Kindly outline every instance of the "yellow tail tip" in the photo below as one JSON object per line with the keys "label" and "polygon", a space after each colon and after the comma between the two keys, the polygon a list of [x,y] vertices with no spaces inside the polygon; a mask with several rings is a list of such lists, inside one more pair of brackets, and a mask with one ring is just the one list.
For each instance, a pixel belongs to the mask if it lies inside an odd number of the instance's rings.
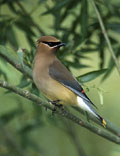
{"label": "yellow tail tip", "polygon": [[106,122],[103,118],[102,120],[102,124],[105,129],[106,127]]}

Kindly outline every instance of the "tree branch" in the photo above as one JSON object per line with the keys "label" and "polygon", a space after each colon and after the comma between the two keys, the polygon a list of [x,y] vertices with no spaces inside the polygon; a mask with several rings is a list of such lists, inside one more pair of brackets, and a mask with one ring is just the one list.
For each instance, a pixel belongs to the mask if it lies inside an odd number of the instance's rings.
{"label": "tree branch", "polygon": [[101,29],[106,41],[110,52],[112,57],[117,69],[119,74],[120,74],[120,66],[117,59],[115,55],[115,53],[113,49],[109,38],[107,32],[103,23],[103,21],[101,17],[100,12],[99,12],[95,3],[94,0],[91,0],[91,2],[93,6],[97,16]]}
{"label": "tree branch", "polygon": [[[120,137],[120,128],[118,127],[108,120],[104,118],[107,124],[106,125],[106,129],[116,135]],[[93,121],[101,126],[102,126],[99,120],[98,120],[93,116],[89,114],[89,118]],[[84,115],[84,111],[83,111],[79,108],[74,107],[72,108]]]}
{"label": "tree branch", "polygon": [[24,65],[25,66],[22,65],[18,59],[11,55],[7,49],[2,46],[0,46],[0,57],[1,55],[3,59],[4,59],[9,63],[15,68],[25,75],[29,77],[31,80],[32,78],[32,70],[28,67]]}
{"label": "tree branch", "polygon": [[66,128],[67,128],[66,133],[69,134],[69,135],[71,138],[73,142],[74,143],[77,150],[79,156],[87,156],[80,143],[80,141],[76,134],[74,125],[69,121],[69,123],[67,120],[63,120],[63,122]]}
{"label": "tree branch", "polygon": [[[16,3],[21,10],[24,14],[31,18],[30,13],[28,13],[22,4],[18,1],[16,1]],[[34,21],[32,18],[32,23],[35,28],[36,26],[36,28],[40,33],[44,34],[43,30],[41,29],[40,28]]]}
{"label": "tree branch", "polygon": [[[86,121],[83,120],[77,117],[70,112],[66,110],[63,110],[59,108],[56,108],[56,112],[55,113],[66,118],[83,127],[86,128],[92,132],[95,133],[100,136],[107,139],[108,140],[113,142],[117,144],[120,144],[120,139],[119,137],[114,135],[110,133],[105,130],[103,130],[94,126],[95,125],[92,125]],[[54,106],[49,104],[49,102],[43,100],[37,96],[33,94],[32,94],[28,91],[26,91],[24,90],[9,84],[9,83],[5,82],[7,81],[0,80],[0,86],[9,90],[30,100],[41,106],[42,106],[48,109],[53,111],[54,110]]]}
{"label": "tree branch", "polygon": [[[24,65],[24,68],[21,64],[20,61],[10,54],[9,52],[5,47],[1,46],[0,47],[0,56],[6,60],[8,62],[14,67],[22,73],[29,77],[31,80],[32,78],[32,70],[28,67]],[[112,123],[106,119],[105,120],[107,124],[106,125],[106,129],[116,135],[120,137],[120,128],[116,126]],[[91,116],[90,115],[90,119],[100,125],[102,124],[97,120],[96,119],[95,117]],[[75,109],[81,113],[83,114],[83,110],[82,112],[79,108],[73,108]]]}
{"label": "tree branch", "polygon": [[8,143],[15,148],[15,150],[20,154],[18,155],[25,156],[26,156],[26,154],[22,147],[18,144],[14,138],[15,137],[10,134],[2,123],[0,123],[0,130],[5,138],[6,143]]}

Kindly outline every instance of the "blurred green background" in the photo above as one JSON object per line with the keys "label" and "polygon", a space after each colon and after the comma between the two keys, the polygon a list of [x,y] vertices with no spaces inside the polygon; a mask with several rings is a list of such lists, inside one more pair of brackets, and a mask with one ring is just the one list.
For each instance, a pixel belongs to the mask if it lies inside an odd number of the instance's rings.
{"label": "blurred green background", "polygon": [[[112,59],[102,32],[94,9],[90,1],[84,0],[62,0],[33,0],[0,0],[0,44],[8,48],[9,52],[16,57],[20,59],[18,48],[24,48],[24,63],[30,67],[32,67],[32,63],[37,43],[36,41],[43,35],[52,35],[59,38],[62,41],[66,43],[66,47],[61,49],[57,55],[58,57],[75,76],[77,77],[93,71],[99,70],[98,74],[93,74],[91,82],[88,75],[85,77],[79,79],[83,86],[86,90],[89,97],[97,106],[100,114],[118,126],[120,126],[120,77]],[[83,151],[87,156],[91,156],[95,155],[100,156],[104,155],[109,156],[120,156],[120,146],[108,141],[73,123],[56,115],[52,116],[50,110],[47,111],[43,108],[37,106],[33,103],[0,87],[0,156],[14,156],[18,155],[33,156],[62,156],[66,155],[73,156],[78,156]],[[119,0],[96,0],[96,5],[101,15],[115,53],[119,61],[120,51],[120,4]],[[0,57],[0,79],[4,79],[12,84],[29,90],[33,93],[39,95],[44,98],[37,90],[32,82],[25,76],[8,64],[4,59]],[[89,79],[89,81],[85,82],[86,77]],[[80,116],[86,120],[85,116]]]}

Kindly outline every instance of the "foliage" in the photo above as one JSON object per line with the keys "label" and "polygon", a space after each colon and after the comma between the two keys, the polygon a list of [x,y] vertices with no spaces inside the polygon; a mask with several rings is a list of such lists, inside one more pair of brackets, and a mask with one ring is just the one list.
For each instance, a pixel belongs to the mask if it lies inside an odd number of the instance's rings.
{"label": "foliage", "polygon": [[[108,46],[104,37],[104,32],[102,32],[99,22],[94,9],[89,1],[85,0],[65,0],[49,1],[41,0],[35,1],[35,5],[32,7],[32,0],[29,5],[30,9],[27,6],[28,1],[14,0],[0,0],[0,45],[11,47],[14,51],[10,53],[20,60],[23,66],[26,65],[32,68],[33,59],[35,54],[36,42],[39,36],[46,35],[52,35],[58,37],[62,41],[66,43],[66,47],[59,52],[57,56],[66,67],[70,70],[73,68],[78,69],[83,69],[90,68],[92,65],[83,64],[81,60],[89,60],[89,54],[94,52],[98,54],[100,60],[97,60],[99,63],[97,71],[91,71],[82,75],[78,76],[78,80],[82,83],[92,80],[103,74],[102,81],[107,79],[115,67],[116,67],[112,57],[107,58]],[[14,129],[15,134],[19,136],[17,139],[16,143],[12,140],[12,146],[8,146],[6,141],[4,141],[4,145],[8,148],[6,152],[3,150],[0,154],[7,154],[12,151],[12,155],[16,155],[16,152],[21,155],[25,155],[31,151],[27,152],[27,146],[31,146],[36,151],[33,155],[40,152],[44,155],[45,150],[37,146],[28,134],[33,130],[43,126],[46,124],[45,119],[50,120],[53,125],[59,128],[59,124],[55,118],[51,118],[49,112],[43,114],[43,109],[38,109],[38,106],[33,104],[33,108],[31,112],[30,123],[23,120],[19,129]],[[120,47],[119,43],[120,31],[120,12],[119,5],[120,7],[120,2],[104,0],[96,0],[95,2],[101,16],[112,46],[114,50],[114,54],[118,59],[120,55]],[[25,113],[22,105],[18,103],[17,109],[0,116],[0,122],[3,127],[12,122],[14,122],[14,118],[19,121],[19,118],[24,118]],[[17,86],[21,88],[26,88],[33,93],[40,96],[44,98],[42,94],[38,92],[38,91],[30,78],[23,74],[20,78],[20,82]],[[24,48],[19,48],[20,44],[19,37],[21,31],[24,35],[25,40],[28,44],[29,50]],[[48,24],[47,28],[43,28],[41,18],[43,19],[47,17],[49,21],[49,16],[53,17],[52,18],[52,25]],[[8,81],[8,77],[4,70],[0,66],[0,77]],[[40,6],[44,11],[39,14],[35,12],[40,9]],[[14,146],[17,150],[17,151],[12,150]],[[35,20],[35,16],[37,16],[38,20]],[[16,148],[15,143],[19,145]],[[1,58],[2,62],[5,62]],[[8,136],[8,140],[11,140]],[[61,122],[64,126],[64,123]]]}

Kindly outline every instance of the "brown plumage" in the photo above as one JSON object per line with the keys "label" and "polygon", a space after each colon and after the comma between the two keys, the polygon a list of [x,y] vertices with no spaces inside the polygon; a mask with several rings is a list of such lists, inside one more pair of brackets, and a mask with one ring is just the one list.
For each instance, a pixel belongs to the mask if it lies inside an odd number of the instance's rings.
{"label": "brown plumage", "polygon": [[[61,104],[69,104],[74,105],[76,102],[76,94],[74,93],[70,90],[62,85],[57,81],[52,78],[49,73],[49,69],[55,62],[56,66],[55,64],[56,67],[58,62],[59,62],[59,64],[63,67],[63,66],[56,57],[55,54],[55,53],[59,47],[53,48],[49,47],[49,46],[44,44],[43,42],[58,42],[60,41],[55,38],[50,36],[44,36],[39,39],[41,40],[38,40],[38,45],[34,61],[33,74],[33,79],[36,85],[43,93],[47,98],[54,101],[59,99],[61,102]],[[70,73],[68,72],[67,73],[68,79],[72,78],[70,79],[74,80],[73,79]],[[62,72],[60,73],[64,75],[64,71],[66,71],[68,70],[64,67],[65,68],[61,68]],[[72,96],[72,101],[71,99]]]}
{"label": "brown plumage", "polygon": [[105,127],[106,123],[104,119],[98,115],[94,109],[92,107],[93,104],[84,92],[83,88],[80,85],[77,81],[67,69],[56,57],[56,52],[60,47],[64,45],[64,43],[61,43],[57,38],[50,36],[43,36],[38,40],[38,44],[36,54],[34,59],[33,74],[33,79],[36,85],[40,90],[49,100],[54,100],[52,101],[59,100],[60,100],[60,104],[69,105],[73,105],[81,107],[83,109],[88,112],[92,114],[98,119],[99,119]]}

